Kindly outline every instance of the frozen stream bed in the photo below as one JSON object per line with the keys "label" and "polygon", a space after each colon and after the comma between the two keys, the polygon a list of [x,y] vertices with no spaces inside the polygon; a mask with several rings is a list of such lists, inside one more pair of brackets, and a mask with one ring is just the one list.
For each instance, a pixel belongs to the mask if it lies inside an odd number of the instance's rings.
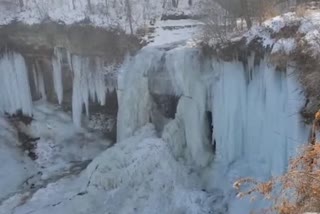
{"label": "frozen stream bed", "polygon": [[104,152],[93,161],[86,170],[77,175],[71,174],[66,175],[60,179],[51,182],[35,191],[26,191],[13,195],[2,202],[0,206],[0,213],[29,214],[53,214],[58,213],[69,214],[92,213],[96,214],[111,213],[213,213],[213,201],[218,199],[211,194],[202,189],[198,182],[199,178],[198,174],[192,167],[182,164],[174,159],[166,143],[157,137],[153,126],[150,124],[136,132],[134,136],[124,141],[117,144]]}
{"label": "frozen stream bed", "polygon": [[[0,119],[0,158],[1,162],[0,169],[0,190],[0,204],[4,206],[6,199],[20,195],[31,195],[35,192],[45,187],[50,183],[55,182],[63,178],[80,173],[90,162],[93,158],[110,146],[110,141],[98,136],[99,134],[76,128],[73,124],[72,118],[58,107],[42,102],[34,104],[33,115],[33,121],[27,126],[17,117],[2,116]],[[11,213],[12,211],[0,207],[0,213]]]}

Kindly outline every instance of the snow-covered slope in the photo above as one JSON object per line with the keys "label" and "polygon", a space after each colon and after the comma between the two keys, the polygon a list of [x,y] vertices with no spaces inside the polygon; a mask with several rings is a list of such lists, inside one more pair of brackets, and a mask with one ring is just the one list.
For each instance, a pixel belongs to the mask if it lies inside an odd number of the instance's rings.
{"label": "snow-covered slope", "polygon": [[[50,1],[44,0],[23,0],[19,5],[19,1],[14,1],[10,3],[0,2],[0,9],[2,9],[0,15],[0,25],[5,25],[15,21],[22,22],[28,24],[36,24],[48,20],[63,23],[68,25],[81,22],[85,22],[92,25],[107,28],[120,28],[130,33],[130,22],[131,22],[134,30],[147,27],[150,23],[159,19],[164,15],[176,17],[191,17],[197,14],[199,0],[195,0],[191,1],[187,0],[183,0],[177,1],[178,3],[177,7],[174,7],[171,0],[164,0],[160,1],[156,0],[129,0],[130,11],[132,15],[128,14],[128,6],[125,0],[119,0],[115,1],[107,0],[69,0],[65,1],[57,0]],[[3,5],[10,5],[10,8],[6,7]],[[131,17],[131,21],[129,22],[129,17]]]}
{"label": "snow-covered slope", "polygon": [[[1,179],[0,186],[1,190],[0,197],[0,205],[8,198],[15,195],[23,194],[31,194],[35,191],[44,187],[49,183],[54,182],[62,177],[78,173],[85,168],[94,157],[110,146],[110,142],[97,133],[91,133],[85,130],[80,130],[73,125],[71,117],[65,113],[58,107],[41,102],[36,104],[33,110],[34,114],[33,120],[30,125],[26,125],[18,117],[0,116],[0,149],[1,159],[0,173]],[[11,211],[0,208],[0,213],[10,213]]]}
{"label": "snow-covered slope", "polygon": [[45,213],[50,214],[58,213],[65,214],[78,214],[83,213],[102,214],[107,213],[114,214],[149,213],[147,214],[160,213],[209,213],[214,212],[213,203],[214,198],[212,193],[207,192],[200,186],[198,174],[190,167],[185,165],[181,162],[176,161],[171,154],[167,144],[156,136],[153,126],[149,124],[144,127],[127,140],[118,143],[113,147],[107,150],[99,156],[91,163],[86,171],[77,177],[72,176],[64,178],[41,189],[32,195],[27,195],[27,193],[16,195],[5,201],[0,206],[0,214],[4,213],[24,214],[28,213],[41,214]]}

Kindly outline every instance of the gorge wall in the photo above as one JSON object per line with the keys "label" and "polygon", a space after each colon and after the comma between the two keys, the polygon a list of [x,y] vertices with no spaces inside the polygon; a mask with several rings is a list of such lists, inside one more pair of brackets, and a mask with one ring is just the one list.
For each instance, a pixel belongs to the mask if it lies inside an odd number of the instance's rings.
{"label": "gorge wall", "polygon": [[[263,180],[273,176],[279,175],[285,171],[290,157],[296,154],[298,147],[308,140],[309,129],[301,117],[300,112],[305,103],[303,90],[299,83],[295,71],[289,67],[284,71],[278,71],[276,67],[270,63],[267,54],[262,57],[253,53],[244,61],[236,58],[226,61],[212,56],[204,55],[201,49],[183,46],[170,49],[154,48],[144,48],[135,57],[128,61],[119,78],[119,92],[118,137],[120,141],[133,135],[138,129],[151,122],[160,127],[158,135],[167,142],[173,155],[176,159],[195,166],[198,171],[202,175],[204,190],[211,192],[222,192],[228,204],[228,213],[249,213],[252,208],[263,206],[263,202],[252,203],[237,200],[231,183],[242,177],[252,177]],[[172,107],[176,113],[174,118],[165,117],[155,106],[155,93],[175,98],[177,105]]]}
{"label": "gorge wall", "polygon": [[46,100],[52,103],[59,104],[67,111],[72,110],[74,122],[77,126],[81,126],[82,115],[84,111],[89,117],[89,107],[92,114],[107,115],[116,118],[118,105],[116,96],[117,82],[116,72],[127,54],[133,53],[140,47],[139,40],[120,31],[111,31],[84,25],[66,26],[50,22],[32,26],[21,24],[14,24],[1,27],[0,36],[1,58],[0,62],[1,72],[1,86],[0,111],[12,114],[19,110],[28,115],[32,115],[32,101]]}

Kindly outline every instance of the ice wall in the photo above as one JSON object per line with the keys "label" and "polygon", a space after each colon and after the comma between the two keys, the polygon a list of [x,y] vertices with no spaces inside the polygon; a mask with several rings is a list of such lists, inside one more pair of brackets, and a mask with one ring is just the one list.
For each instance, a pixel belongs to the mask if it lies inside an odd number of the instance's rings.
{"label": "ice wall", "polygon": [[119,107],[117,121],[117,140],[120,141],[129,137],[137,130],[149,122],[150,118],[151,104],[151,100],[148,88],[148,72],[150,72],[157,69],[163,53],[162,51],[155,49],[144,49],[133,58],[127,60],[120,72],[118,79],[118,97]]}
{"label": "ice wall", "polygon": [[291,69],[286,72],[281,72],[275,71],[275,67],[270,65],[266,61],[262,61],[259,66],[254,67],[251,73],[244,69],[241,63],[237,62],[227,63],[220,63],[213,61],[214,66],[214,71],[218,77],[213,85],[213,110],[212,108],[215,131],[215,136],[217,143],[218,159],[225,164],[229,164],[241,159],[250,163],[256,162],[264,165],[263,170],[259,169],[260,172],[264,171],[270,175],[275,175],[283,172],[287,165],[287,161],[290,156],[294,154],[295,149],[306,141],[306,128],[300,117],[299,111],[304,103],[305,99],[300,87],[297,82],[295,75]]}
{"label": "ice wall", "polygon": [[[89,56],[91,57],[72,55],[64,49],[59,48],[55,48],[53,56],[51,60],[52,70],[43,70],[49,68],[41,65],[40,61],[36,59],[30,60],[31,64],[27,67],[24,57],[17,53],[4,53],[0,60],[0,112],[14,113],[18,110],[22,110],[23,113],[30,115],[32,114],[32,98],[46,100],[48,95],[56,95],[57,104],[63,104],[65,91],[64,86],[67,88],[72,85],[72,110],[74,123],[80,128],[83,110],[89,115],[89,106],[90,102],[104,105],[106,101],[106,94],[107,90],[113,90],[116,85],[111,81],[107,87],[105,77],[107,73],[113,72],[114,69],[112,65],[110,69],[105,67],[103,58],[96,56]],[[31,93],[30,82],[34,87]],[[63,72],[72,72],[72,74],[67,75]],[[65,78],[70,78],[70,82]]]}
{"label": "ice wall", "polygon": [[[247,202],[236,199],[232,185],[237,179],[250,176],[261,180],[283,173],[286,169],[289,158],[293,156],[299,146],[306,142],[308,135],[308,129],[301,120],[299,112],[305,101],[303,93],[294,73],[289,67],[287,72],[276,71],[275,67],[269,64],[267,59],[260,60],[259,65],[255,64],[254,56],[248,58],[248,63],[245,67],[240,61],[225,62],[203,56],[201,52],[195,48],[180,47],[169,50],[158,48],[147,48],[142,50],[137,57],[131,59],[120,78],[122,87],[119,93],[121,98],[118,120],[118,137],[125,138],[129,136],[136,130],[149,122],[150,108],[152,101],[150,91],[170,93],[180,97],[175,118],[166,125],[161,137],[167,142],[174,156],[187,162],[191,161],[203,175],[203,184],[207,190],[215,192],[220,189],[229,204],[230,213],[249,213],[254,206]],[[210,113],[212,113],[213,123],[213,134],[208,126]],[[164,73],[171,79],[173,89],[167,90],[168,85]],[[148,80],[155,84],[150,84],[148,89]],[[162,75],[155,75],[161,71]]]}
{"label": "ice wall", "polygon": [[71,61],[72,70],[74,74],[73,84],[72,105],[73,120],[75,124],[80,127],[81,125],[81,118],[84,105],[85,111],[87,116],[89,116],[89,101],[97,102],[101,105],[105,104],[106,93],[106,89],[104,75],[104,66],[103,62],[100,58],[90,57],[82,57],[74,55]]}
{"label": "ice wall", "polygon": [[[232,183],[241,177],[252,177],[263,180],[273,176],[279,175],[285,171],[289,160],[296,152],[300,145],[306,142],[308,135],[308,129],[301,120],[299,112],[305,101],[301,88],[298,83],[294,72],[289,67],[287,72],[280,72],[275,70],[275,67],[262,60],[259,66],[251,67],[252,71],[244,69],[241,62],[222,62],[213,61],[214,72],[217,78],[216,78],[212,88],[213,96],[213,102],[212,106],[214,131],[216,142],[216,151],[215,168],[217,173],[213,176],[212,181],[213,186],[218,187],[224,186],[226,191],[230,190]],[[241,213],[249,213],[252,207],[246,201],[241,203],[235,198],[235,204],[231,203],[230,213],[238,213],[247,204],[247,210],[242,210]]]}
{"label": "ice wall", "polygon": [[[174,132],[167,127],[164,129],[169,132],[162,135],[170,142],[170,133],[174,133],[177,139],[185,139],[185,142],[174,142],[182,146],[172,145],[176,148],[187,148],[183,151],[175,151],[175,153],[183,154],[187,159],[192,161],[202,167],[206,166],[210,161],[212,157],[212,151],[206,115],[207,97],[207,86],[202,80],[201,72],[200,53],[197,49],[175,49],[168,51],[155,48],[145,48],[125,66],[119,80],[119,93],[118,132],[118,140],[122,140],[132,135],[138,129],[150,122],[152,100],[150,96],[150,90],[153,91],[155,86],[157,91],[164,91],[181,97],[178,106],[176,118],[176,123],[171,123],[172,128],[176,129]],[[173,89],[167,89],[168,85],[166,79],[161,78],[157,79],[151,78],[158,72],[165,72],[168,76],[172,83]],[[149,79],[153,81],[154,85],[148,84]]]}
{"label": "ice wall", "polygon": [[0,112],[14,113],[18,110],[22,110],[22,112],[28,115],[32,115],[32,101],[30,89],[27,69],[24,58],[19,54],[12,52],[8,52],[0,56]]}

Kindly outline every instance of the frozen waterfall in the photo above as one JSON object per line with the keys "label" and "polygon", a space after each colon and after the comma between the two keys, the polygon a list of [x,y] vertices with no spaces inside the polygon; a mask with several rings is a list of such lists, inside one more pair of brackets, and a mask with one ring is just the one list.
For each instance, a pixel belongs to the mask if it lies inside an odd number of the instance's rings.
{"label": "frozen waterfall", "polygon": [[32,101],[31,94],[28,77],[28,73],[24,58],[20,54],[7,52],[0,56],[0,112],[14,113],[18,110],[22,110],[22,112],[28,115],[32,115]]}
{"label": "frozen waterfall", "polygon": [[[298,146],[306,142],[308,134],[308,129],[301,119],[299,112],[305,101],[304,96],[293,72],[289,67],[287,72],[276,71],[275,67],[269,64],[266,59],[262,59],[258,65],[253,63],[253,56],[248,59],[248,67],[239,61],[225,62],[203,56],[199,49],[185,47],[166,50],[159,48],[145,48],[136,57],[129,60],[119,80],[121,87],[119,102],[120,106],[118,120],[118,136],[120,140],[125,138],[149,122],[152,111],[152,103],[151,92],[170,94],[180,97],[175,118],[164,127],[162,137],[169,145],[174,156],[190,161],[202,169],[204,186],[210,190],[220,189],[229,203],[230,213],[238,213],[240,209],[245,213],[249,212],[252,206],[235,198],[232,183],[239,178],[251,176],[260,179],[266,179],[271,176],[278,175],[286,170],[289,158],[296,153]],[[208,113],[212,114],[213,122],[213,132],[208,126],[209,118]],[[172,85],[167,85],[169,79]]]}
{"label": "frozen waterfall", "polygon": [[[0,59],[0,112],[14,113],[18,110],[22,110],[24,114],[32,115],[32,99],[40,99],[47,100],[49,93],[53,101],[63,105],[64,97],[64,86],[72,86],[72,108],[74,124],[81,127],[81,120],[84,108],[88,116],[89,114],[89,102],[96,102],[103,106],[106,101],[106,92],[116,87],[113,83],[106,82],[105,74],[109,72],[113,72],[113,66],[105,67],[103,58],[94,56],[88,57],[84,56],[72,55],[63,48],[55,48],[53,56],[51,59],[52,70],[44,70],[48,67],[42,67],[40,62],[36,59],[28,60],[32,63],[28,66],[23,56],[17,53],[11,52],[5,52]],[[71,83],[64,79],[67,76],[71,76]],[[72,72],[72,74],[66,74],[66,72]],[[55,95],[53,99],[52,95]]]}
{"label": "frozen waterfall", "polygon": [[58,49],[60,48],[55,48],[53,58],[52,60],[53,76],[54,89],[58,99],[59,104],[61,104],[63,100],[63,92],[62,73],[62,50]]}
{"label": "frozen waterfall", "polygon": [[72,70],[74,74],[73,84],[72,105],[73,118],[74,122],[77,126],[81,126],[81,117],[84,105],[87,116],[89,115],[89,100],[93,101],[93,102],[97,101],[101,105],[105,105],[106,88],[105,84],[104,73],[103,61],[98,58],[83,57],[77,56],[72,56]]}

